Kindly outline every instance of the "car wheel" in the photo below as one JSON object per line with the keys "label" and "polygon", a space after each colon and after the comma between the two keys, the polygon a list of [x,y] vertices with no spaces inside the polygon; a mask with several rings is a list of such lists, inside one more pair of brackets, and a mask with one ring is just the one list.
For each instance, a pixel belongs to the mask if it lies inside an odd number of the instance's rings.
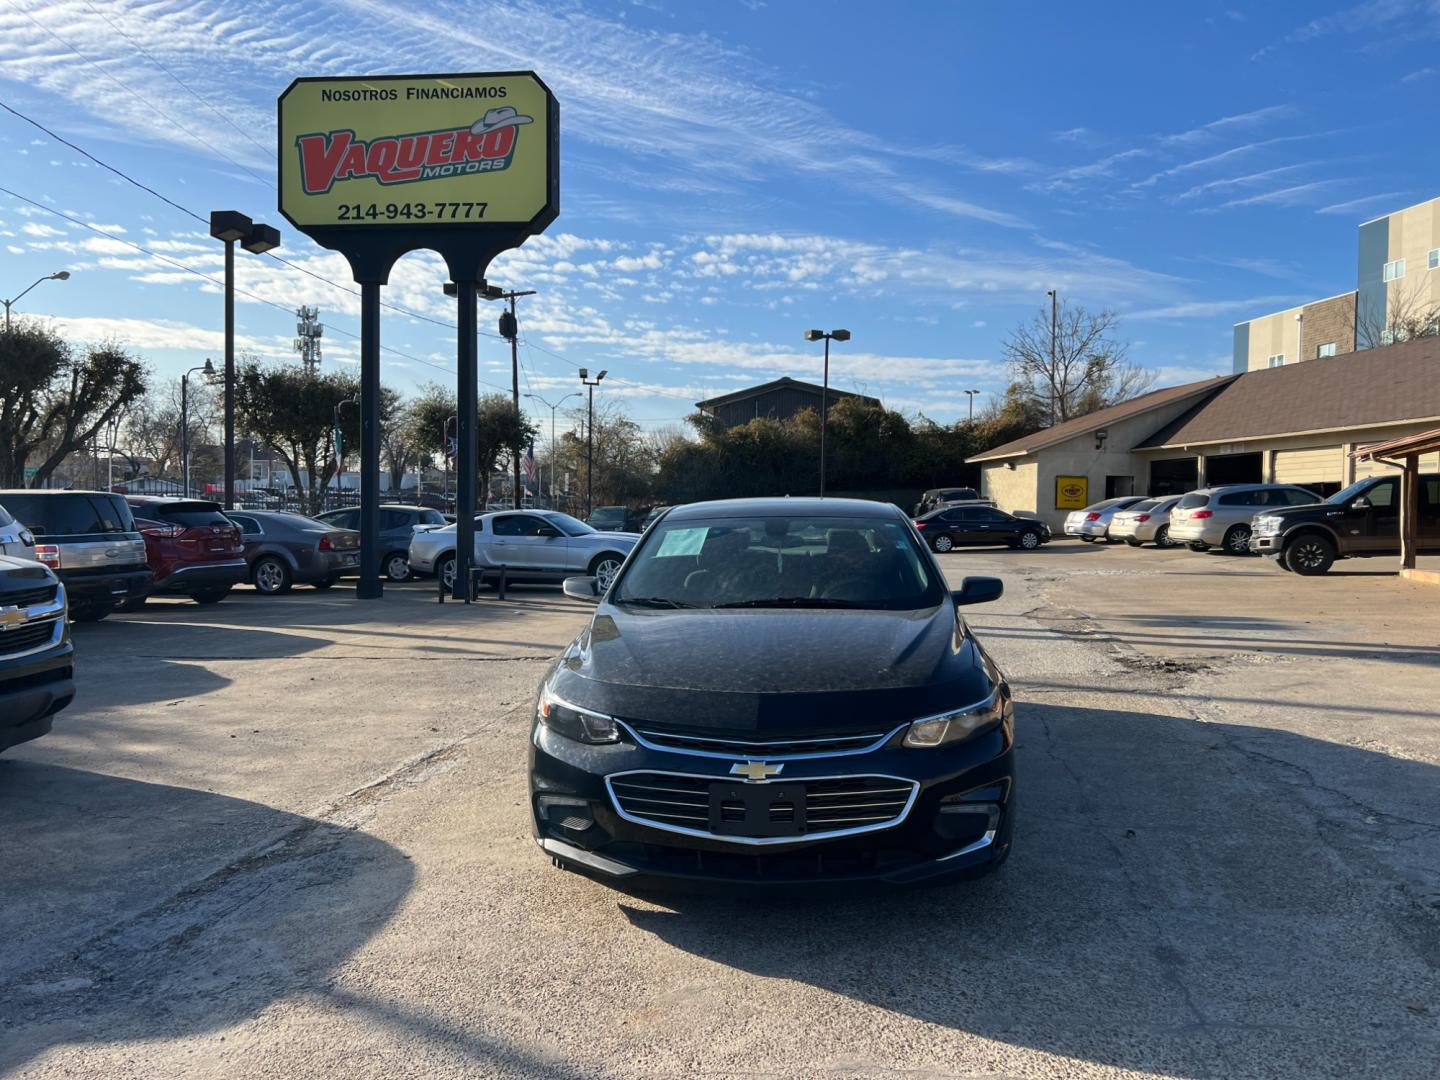
{"label": "car wheel", "polygon": [[288,566],[281,560],[272,556],[266,556],[256,561],[252,571],[252,580],[257,592],[266,595],[278,595],[289,591],[292,584],[292,576]]}
{"label": "car wheel", "polygon": [[1080,535],[1079,538],[1082,542],[1089,543],[1095,543],[1095,538],[1091,536],[1084,535]]}
{"label": "car wheel", "polygon": [[103,620],[113,609],[109,604],[90,604],[74,605],[70,609],[70,617],[73,622],[80,623],[91,623]]}
{"label": "car wheel", "polygon": [[1187,545],[1190,550],[1196,552],[1204,552],[1209,550],[1209,545],[1202,542],[1190,542]]}
{"label": "car wheel", "polygon": [[1287,559],[1286,553],[1282,551],[1271,560],[1279,568],[1287,572],[1294,572]]}
{"label": "car wheel", "polygon": [[447,595],[453,595],[456,567],[456,559],[454,555],[445,555],[436,564],[436,574],[442,583]]}
{"label": "car wheel", "polygon": [[142,610],[146,605],[148,596],[132,597],[124,601],[117,606],[115,610],[121,613],[133,613]]}
{"label": "car wheel", "polygon": [[1300,575],[1309,576],[1323,574],[1329,570],[1336,558],[1336,549],[1333,543],[1323,536],[1309,535],[1301,537],[1287,545],[1282,556],[1289,568]]}
{"label": "car wheel", "polygon": [[209,605],[217,603],[225,599],[231,591],[230,585],[222,588],[218,588],[201,591],[192,594],[192,598],[200,605]]}
{"label": "car wheel", "polygon": [[331,589],[339,579],[335,577],[331,577],[315,581],[311,583],[312,587],[318,590],[323,591]]}
{"label": "car wheel", "polygon": [[597,585],[601,595],[607,592],[623,562],[623,557],[613,553],[602,553],[593,560],[588,572],[597,579]]}
{"label": "car wheel", "polygon": [[953,539],[947,534],[942,533],[936,536],[933,540],[931,545],[934,551],[938,553],[945,553],[949,552],[953,549],[954,545]]}
{"label": "car wheel", "polygon": [[1041,542],[1039,534],[1032,530],[1026,530],[1020,534],[1018,541],[1019,547],[1025,550],[1033,550],[1039,547]]}
{"label": "car wheel", "polygon": [[1155,537],[1155,542],[1159,547],[1166,548],[1177,546],[1179,542],[1171,540],[1168,525],[1161,525],[1157,531]]}
{"label": "car wheel", "polygon": [[384,564],[384,573],[388,580],[398,583],[410,580],[413,575],[408,562],[408,554],[401,552],[394,552],[387,557]]}
{"label": "car wheel", "polygon": [[1142,546],[1142,541],[1133,537],[1125,537],[1124,539],[1126,544],[1132,547],[1138,547]]}
{"label": "car wheel", "polygon": [[1251,537],[1251,528],[1247,525],[1235,525],[1225,535],[1223,543],[1225,550],[1234,555],[1249,555],[1249,541]]}

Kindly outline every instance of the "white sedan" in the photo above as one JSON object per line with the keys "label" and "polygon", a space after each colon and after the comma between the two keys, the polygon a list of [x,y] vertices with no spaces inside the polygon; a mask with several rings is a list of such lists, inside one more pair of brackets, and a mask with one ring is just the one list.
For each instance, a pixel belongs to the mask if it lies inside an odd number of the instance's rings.
{"label": "white sedan", "polygon": [[[511,581],[560,581],[569,576],[588,575],[596,577],[603,593],[640,537],[638,533],[600,532],[567,514],[546,510],[492,512],[475,517],[474,564],[477,568],[498,569],[504,566]],[[409,564],[412,572],[438,575],[449,589],[453,588],[456,547],[456,525],[416,532],[409,546]]]}

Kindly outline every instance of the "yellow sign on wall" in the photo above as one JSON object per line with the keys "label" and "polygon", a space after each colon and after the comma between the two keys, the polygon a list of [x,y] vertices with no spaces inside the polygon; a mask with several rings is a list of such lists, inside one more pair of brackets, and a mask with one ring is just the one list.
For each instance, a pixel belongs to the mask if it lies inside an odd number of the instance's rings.
{"label": "yellow sign on wall", "polygon": [[1088,477],[1059,475],[1055,480],[1055,509],[1081,509],[1088,505]]}
{"label": "yellow sign on wall", "polygon": [[532,73],[402,76],[295,80],[279,100],[280,210],[298,229],[397,226],[417,229],[492,224],[548,223],[558,209],[554,136],[559,124],[554,99],[542,82]]}

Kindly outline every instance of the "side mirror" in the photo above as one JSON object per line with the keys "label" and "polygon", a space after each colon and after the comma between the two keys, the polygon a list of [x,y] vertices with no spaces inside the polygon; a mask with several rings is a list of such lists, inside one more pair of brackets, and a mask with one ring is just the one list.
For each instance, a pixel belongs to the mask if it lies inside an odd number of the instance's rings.
{"label": "side mirror", "polygon": [[1004,587],[1000,578],[975,576],[963,578],[961,590],[952,592],[952,597],[957,607],[990,602],[1002,598]]}
{"label": "side mirror", "polygon": [[576,576],[564,579],[562,586],[563,594],[570,598],[593,604],[598,603],[600,598],[597,579],[592,576]]}
{"label": "side mirror", "polygon": [[537,531],[536,535],[543,538],[553,538],[562,536],[562,533],[556,528],[552,526],[543,526]]}
{"label": "side mirror", "polygon": [[1350,510],[1361,511],[1371,509],[1372,505],[1370,500],[1363,495],[1354,499],[1350,505]]}

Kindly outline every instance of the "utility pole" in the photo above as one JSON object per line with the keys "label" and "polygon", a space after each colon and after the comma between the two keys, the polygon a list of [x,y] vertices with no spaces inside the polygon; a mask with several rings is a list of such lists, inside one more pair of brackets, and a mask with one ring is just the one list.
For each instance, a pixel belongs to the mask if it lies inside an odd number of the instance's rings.
{"label": "utility pole", "polygon": [[1050,364],[1051,401],[1050,418],[1050,423],[1052,427],[1057,423],[1057,404],[1055,388],[1057,343],[1058,305],[1057,291],[1052,289],[1047,292],[1052,302]]}
{"label": "utility pole", "polygon": [[302,306],[296,310],[297,320],[297,337],[294,342],[294,350],[301,355],[303,367],[312,378],[317,373],[321,360],[321,339],[323,335],[323,325],[318,321],[319,313],[318,307]]}
{"label": "utility pole", "polygon": [[[518,322],[516,314],[516,301],[518,297],[535,295],[535,290],[515,291],[506,291],[494,286],[487,285],[483,293],[486,299],[508,300],[509,310],[501,314],[498,326],[499,334],[510,342],[512,363],[512,398],[517,418],[521,416],[520,403],[518,353]],[[517,448],[512,448],[512,491],[515,510],[521,507],[520,455]]]}

